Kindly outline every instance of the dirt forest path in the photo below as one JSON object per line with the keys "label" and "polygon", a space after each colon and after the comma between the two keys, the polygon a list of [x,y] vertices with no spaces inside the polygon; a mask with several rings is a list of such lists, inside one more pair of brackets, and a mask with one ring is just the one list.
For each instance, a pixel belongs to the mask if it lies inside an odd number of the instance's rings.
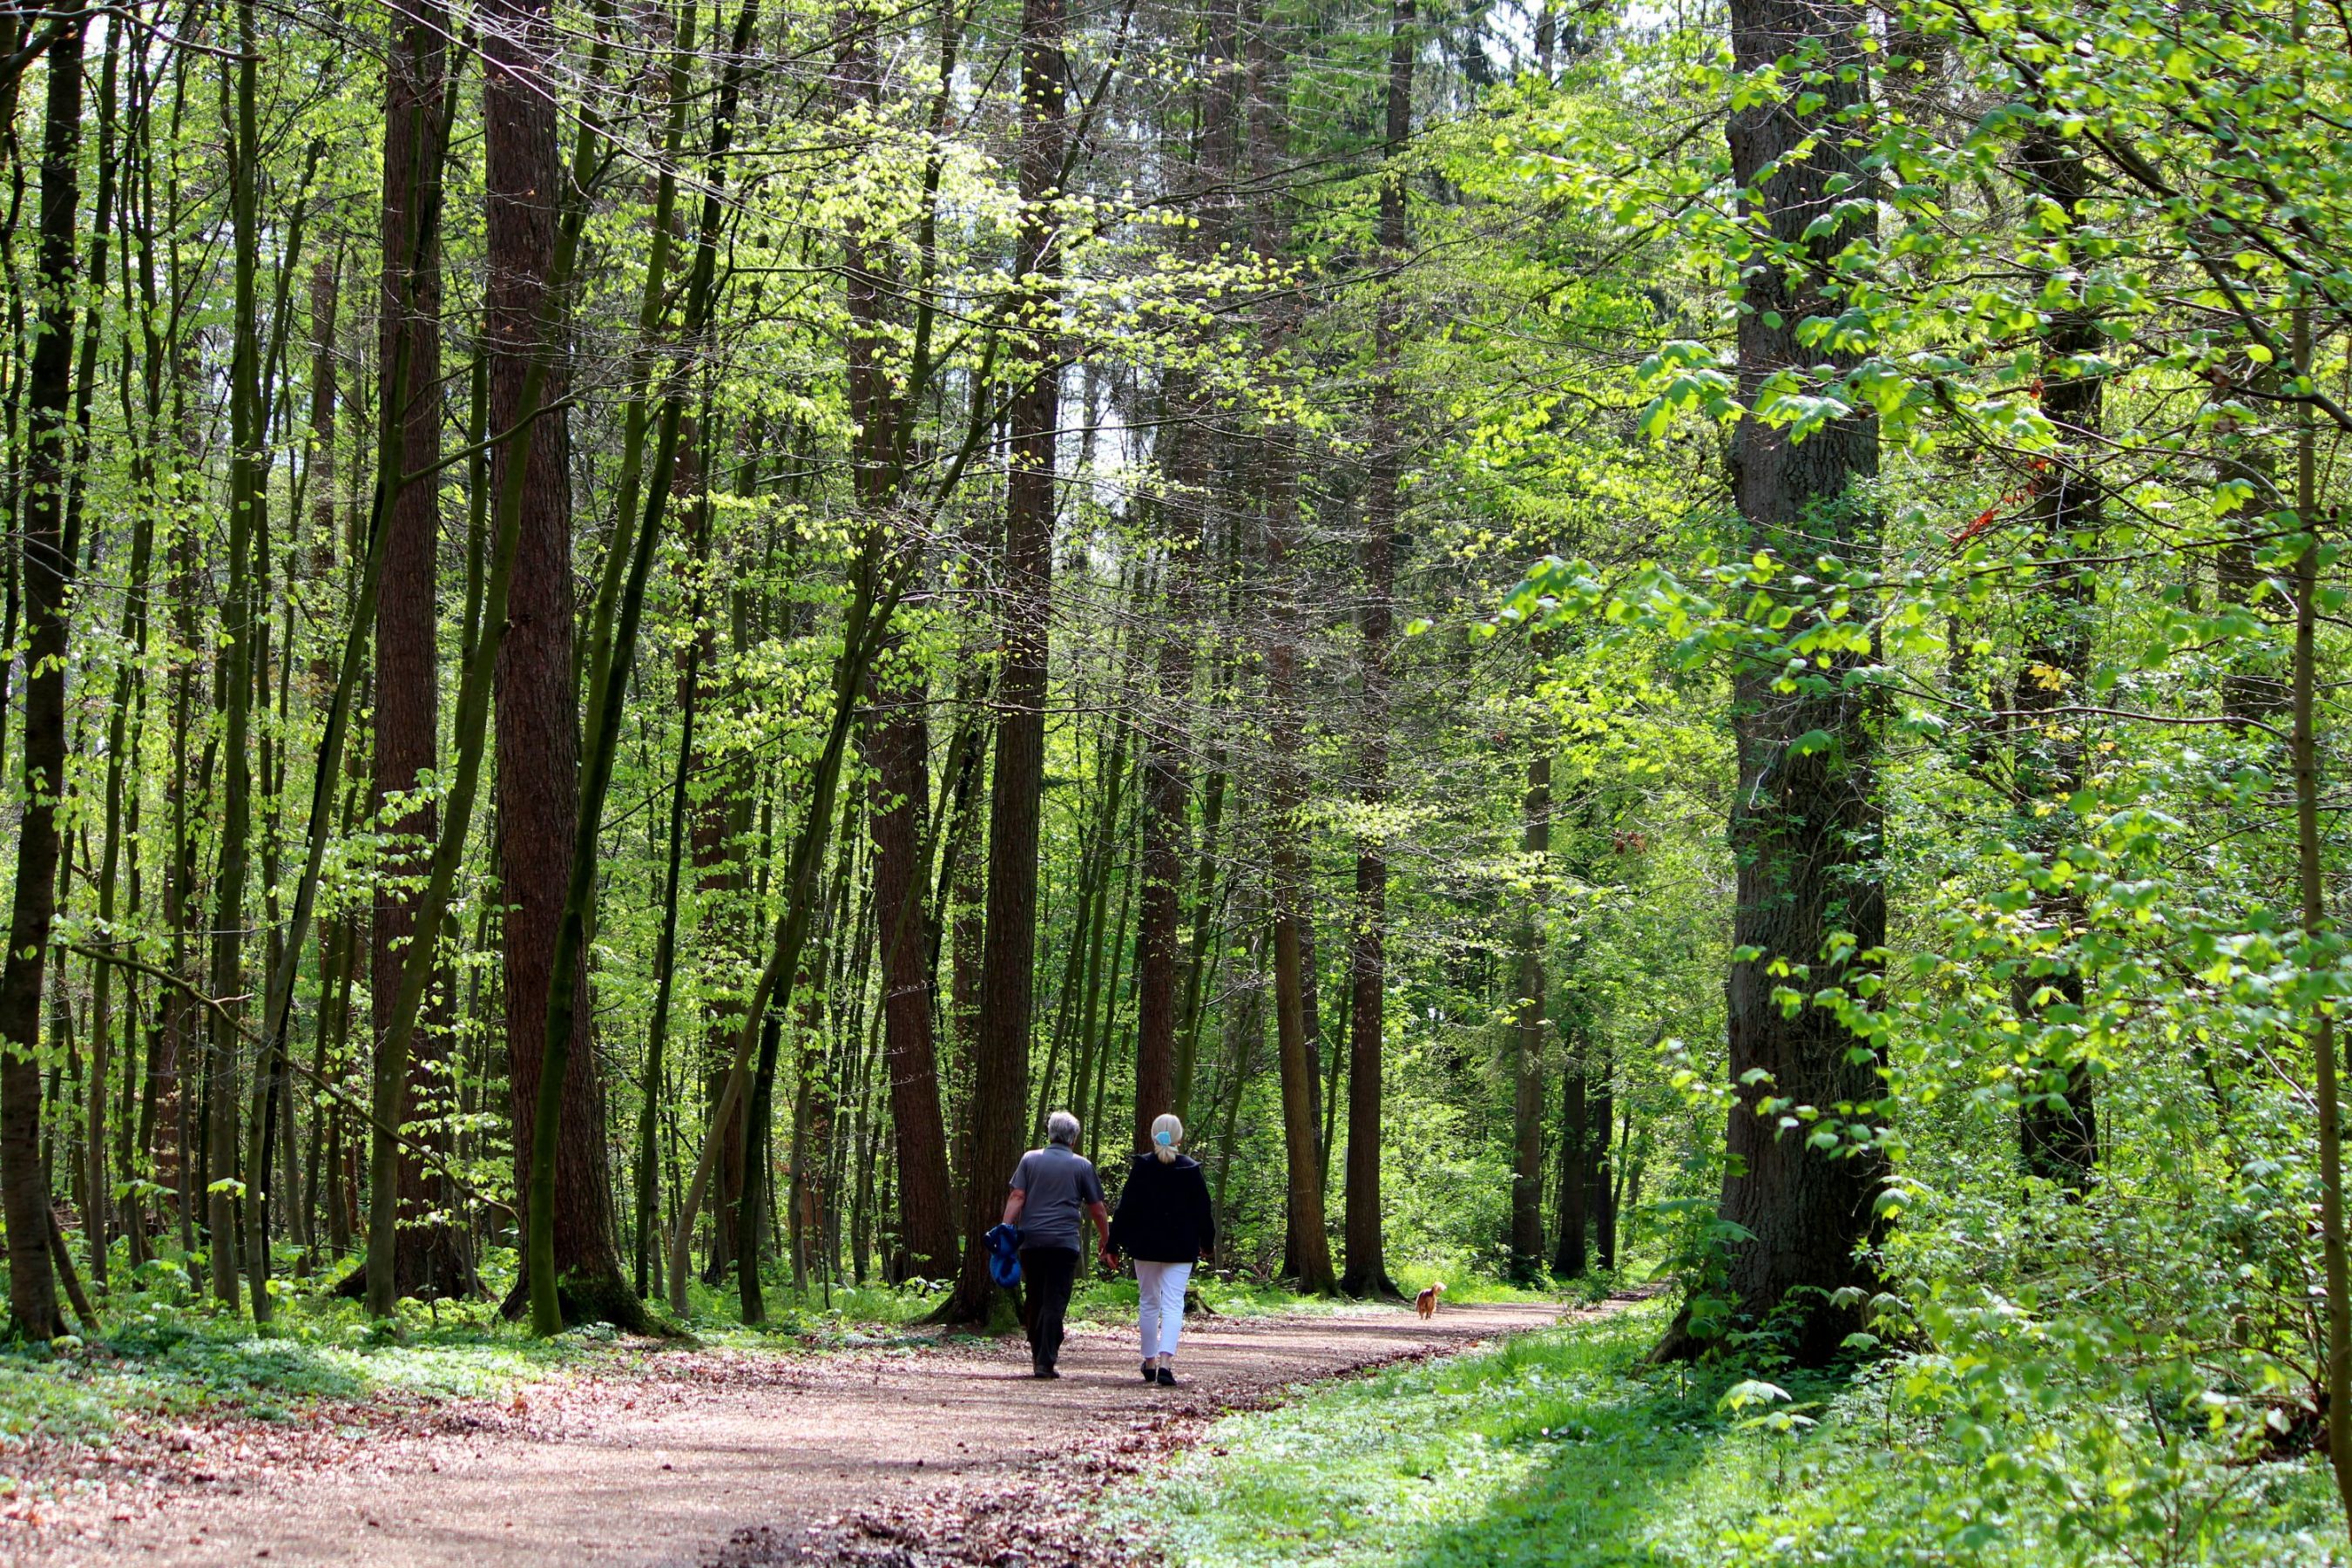
{"label": "dirt forest path", "polygon": [[1288,1384],[1437,1353],[1557,1321],[1560,1308],[1528,1304],[1446,1308],[1427,1324],[1402,1307],[1257,1319],[1192,1319],[1186,1330],[1177,1390],[1143,1387],[1129,1326],[1076,1325],[1056,1382],[1030,1379],[1022,1341],[788,1357],[684,1356],[685,1376],[651,1356],[640,1373],[528,1389],[511,1406],[446,1411],[426,1426],[352,1441],[327,1463],[234,1468],[133,1497],[62,1504],[35,1533],[0,1542],[0,1555],[23,1563],[550,1565],[669,1564],[718,1568],[804,1563],[925,1563],[1115,1562],[1116,1547],[1076,1539],[1075,1500],[1183,1441],[1222,1411],[1266,1404]]}

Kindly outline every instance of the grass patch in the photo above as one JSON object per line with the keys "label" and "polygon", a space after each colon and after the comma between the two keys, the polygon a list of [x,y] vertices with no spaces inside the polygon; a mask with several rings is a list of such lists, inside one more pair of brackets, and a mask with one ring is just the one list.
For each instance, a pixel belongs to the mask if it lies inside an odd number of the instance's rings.
{"label": "grass patch", "polygon": [[86,1342],[62,1342],[55,1348],[14,1345],[0,1351],[0,1464],[8,1450],[37,1438],[101,1444],[123,1423],[139,1419],[184,1420],[229,1415],[288,1420],[323,1401],[347,1401],[396,1392],[422,1398],[494,1397],[612,1346],[581,1334],[538,1342],[520,1328],[446,1311],[438,1324],[421,1312],[395,1333],[371,1327],[349,1306],[306,1310],[306,1304],[287,1303],[269,1334],[257,1334],[249,1322],[182,1307],[119,1298],[99,1335]]}
{"label": "grass patch", "polygon": [[[1514,1568],[1535,1564],[1722,1568],[1764,1562],[1881,1568],[1927,1563],[2025,1568],[2052,1564],[2323,1564],[2342,1533],[2323,1460],[2241,1466],[2125,1412],[2079,1410],[2022,1441],[2039,1465],[1993,1464],[1947,1420],[1906,1404],[1901,1362],[1849,1381],[1780,1381],[1811,1425],[1776,1432],[1721,1408],[1742,1373],[1643,1367],[1668,1310],[1664,1302],[1514,1340],[1486,1353],[1402,1368],[1318,1390],[1281,1410],[1227,1417],[1164,1473],[1106,1504],[1106,1527],[1156,1542],[1183,1568],[1378,1563],[1419,1568]],[[2150,1481],[2149,1457],[2163,1460],[2162,1485]]]}

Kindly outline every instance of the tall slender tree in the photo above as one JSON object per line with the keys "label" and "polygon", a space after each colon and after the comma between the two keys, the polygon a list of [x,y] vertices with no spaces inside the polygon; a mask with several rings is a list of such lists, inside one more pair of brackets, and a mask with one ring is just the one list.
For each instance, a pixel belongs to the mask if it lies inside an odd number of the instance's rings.
{"label": "tall slender tree", "polygon": [[[1386,994],[1387,862],[1381,840],[1368,836],[1358,847],[1349,963],[1350,986],[1344,1289],[1354,1295],[1394,1294],[1384,1261],[1381,1166]],[[1364,591],[1358,618],[1360,645],[1360,793],[1368,805],[1378,806],[1387,797],[1389,711],[1398,522],[1403,451],[1394,364],[1401,311],[1386,291],[1376,307],[1374,352],[1380,364],[1372,393],[1363,562]],[[1384,258],[1393,266],[1402,259],[1410,238],[1407,191],[1398,163],[1410,135],[1417,40],[1415,0],[1392,0],[1384,107],[1385,150],[1389,163],[1380,193],[1379,239]]]}
{"label": "tall slender tree", "polygon": [[1551,758],[1548,738],[1538,738],[1527,764],[1523,808],[1522,849],[1530,886],[1522,900],[1521,925],[1516,935],[1518,960],[1511,1055],[1514,1088],[1513,1158],[1509,1247],[1511,1269],[1519,1279],[1533,1279],[1542,1266],[1543,1067],[1549,1006],[1544,956],[1545,863],[1550,849]]}

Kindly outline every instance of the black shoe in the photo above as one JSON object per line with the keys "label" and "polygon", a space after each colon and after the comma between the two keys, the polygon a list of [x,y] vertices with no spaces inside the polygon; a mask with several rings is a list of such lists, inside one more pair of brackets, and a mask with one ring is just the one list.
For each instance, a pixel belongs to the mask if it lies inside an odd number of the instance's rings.
{"label": "black shoe", "polygon": [[1042,1380],[1055,1380],[1060,1375],[1055,1368],[1050,1363],[1036,1363],[1033,1368],[1033,1377]]}
{"label": "black shoe", "polygon": [[1141,1372],[1142,1381],[1148,1384],[1154,1384],[1157,1380],[1157,1370],[1153,1363],[1148,1361],[1141,1363]]}
{"label": "black shoe", "polygon": [[1163,1366],[1157,1370],[1155,1380],[1159,1386],[1169,1387],[1178,1386],[1177,1381],[1171,1368]]}

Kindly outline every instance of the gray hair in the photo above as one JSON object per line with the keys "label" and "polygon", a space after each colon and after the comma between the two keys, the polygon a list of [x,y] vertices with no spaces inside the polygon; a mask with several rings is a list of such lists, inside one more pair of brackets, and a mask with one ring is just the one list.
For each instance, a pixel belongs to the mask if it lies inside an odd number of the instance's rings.
{"label": "gray hair", "polygon": [[1152,1144],[1151,1152],[1160,1163],[1172,1163],[1184,1136],[1184,1129],[1181,1121],[1171,1113],[1164,1113],[1155,1119],[1150,1127]]}
{"label": "gray hair", "polygon": [[1081,1130],[1078,1119],[1068,1110],[1055,1110],[1048,1117],[1046,1126],[1048,1142],[1074,1148],[1078,1141]]}

